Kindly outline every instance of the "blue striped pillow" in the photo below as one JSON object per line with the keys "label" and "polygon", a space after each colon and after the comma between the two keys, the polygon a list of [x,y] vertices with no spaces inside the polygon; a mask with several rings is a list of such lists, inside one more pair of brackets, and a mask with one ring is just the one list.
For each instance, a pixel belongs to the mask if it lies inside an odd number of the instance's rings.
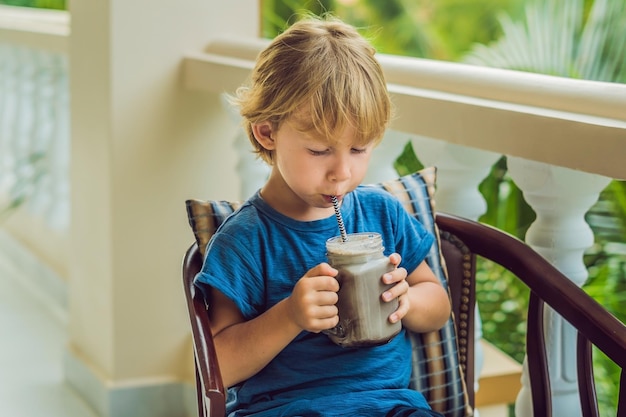
{"label": "blue striped pillow", "polygon": [[[454,318],[451,316],[444,326],[438,331],[421,334],[411,333],[412,349],[412,368],[411,387],[423,393],[432,408],[447,417],[467,417],[473,414],[469,403],[464,376],[460,364]],[[436,241],[425,259],[446,290],[448,289],[446,268],[440,250],[439,234],[435,223],[434,212],[435,203],[433,198],[436,180],[436,168],[429,167],[415,173],[377,185],[393,194],[402,202],[406,210],[413,215],[429,230],[435,234]]]}

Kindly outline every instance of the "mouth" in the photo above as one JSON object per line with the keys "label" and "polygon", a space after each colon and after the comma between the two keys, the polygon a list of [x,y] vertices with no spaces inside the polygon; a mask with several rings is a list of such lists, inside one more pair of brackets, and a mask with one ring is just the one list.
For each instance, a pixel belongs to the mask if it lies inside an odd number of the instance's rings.
{"label": "mouth", "polygon": [[339,202],[341,202],[343,197],[343,195],[323,195],[325,201],[330,204],[334,204],[332,202],[332,198],[333,196],[336,197]]}

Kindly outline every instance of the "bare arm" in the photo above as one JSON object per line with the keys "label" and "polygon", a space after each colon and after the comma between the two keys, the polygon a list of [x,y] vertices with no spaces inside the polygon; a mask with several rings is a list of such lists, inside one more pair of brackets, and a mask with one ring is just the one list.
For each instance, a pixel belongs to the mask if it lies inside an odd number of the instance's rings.
{"label": "bare arm", "polygon": [[298,281],[291,295],[255,318],[246,321],[234,302],[218,291],[212,290],[212,305],[210,311],[211,326],[221,371],[225,386],[230,387],[258,373],[303,330],[317,332],[334,327],[338,321],[336,303],[339,286],[335,278],[337,271],[324,263],[313,268]]}
{"label": "bare arm", "polygon": [[[390,273],[383,275],[384,283],[397,283],[391,289],[383,294],[383,300],[389,301],[399,297],[399,307],[390,317],[392,323],[400,319],[406,328],[416,332],[426,332],[440,329],[449,318],[451,310],[450,300],[447,293],[426,262],[422,262],[409,276],[404,268],[398,268]],[[391,254],[390,259],[391,263],[399,264],[401,257],[397,254]]]}

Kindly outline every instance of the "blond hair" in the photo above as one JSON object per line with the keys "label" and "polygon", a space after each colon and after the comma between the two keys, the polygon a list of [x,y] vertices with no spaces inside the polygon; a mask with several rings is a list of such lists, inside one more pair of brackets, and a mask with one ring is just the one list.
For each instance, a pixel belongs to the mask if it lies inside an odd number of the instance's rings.
{"label": "blond hair", "polygon": [[315,132],[330,142],[335,135],[348,125],[356,129],[357,141],[359,146],[373,142],[378,143],[381,139],[391,116],[391,105],[382,70],[375,56],[375,49],[351,26],[335,18],[327,16],[323,18],[310,16],[295,23],[272,41],[270,45],[260,53],[249,86],[240,87],[231,101],[239,107],[250,140],[257,154],[268,163],[272,163],[273,155],[255,140],[251,124],[270,121],[273,129],[279,129],[285,119],[302,109],[306,120],[302,126],[303,118],[298,117],[302,130]]}

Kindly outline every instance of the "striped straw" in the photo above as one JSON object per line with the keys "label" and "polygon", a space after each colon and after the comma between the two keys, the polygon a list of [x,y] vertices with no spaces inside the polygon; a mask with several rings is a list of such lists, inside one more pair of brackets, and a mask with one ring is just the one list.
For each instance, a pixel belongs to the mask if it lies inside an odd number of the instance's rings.
{"label": "striped straw", "polygon": [[347,236],[344,224],[341,213],[339,207],[339,203],[336,196],[331,196],[331,200],[333,204],[338,224],[340,230],[341,238],[343,242],[347,242]]}

